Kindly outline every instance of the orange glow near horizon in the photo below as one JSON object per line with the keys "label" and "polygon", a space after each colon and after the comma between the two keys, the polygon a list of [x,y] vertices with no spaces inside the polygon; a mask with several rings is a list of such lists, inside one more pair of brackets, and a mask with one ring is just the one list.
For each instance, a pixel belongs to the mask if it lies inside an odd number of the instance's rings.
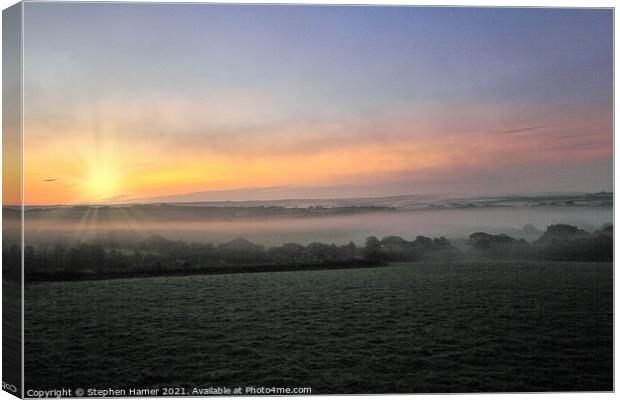
{"label": "orange glow near horizon", "polygon": [[[586,140],[594,146],[579,146],[583,140],[563,127],[545,128],[544,134],[534,131],[508,135],[497,134],[499,128],[487,128],[481,134],[462,126],[442,127],[443,133],[431,124],[422,122],[413,127],[411,119],[395,118],[381,122],[385,128],[402,134],[377,138],[363,135],[357,140],[357,132],[350,132],[348,127],[337,130],[329,125],[323,132],[306,128],[284,134],[280,132],[271,134],[272,147],[264,146],[265,139],[242,143],[235,137],[229,143],[222,140],[218,147],[206,141],[184,142],[171,135],[147,140],[144,134],[133,136],[109,127],[101,133],[85,135],[82,130],[64,132],[61,137],[51,135],[38,125],[33,125],[32,134],[25,137],[24,197],[26,205],[89,204],[147,202],[152,198],[202,192],[281,186],[305,187],[367,184],[411,180],[459,179],[462,170],[499,172],[531,163],[560,162],[572,163],[612,157],[608,121],[607,117],[566,125],[577,131],[598,131]],[[352,127],[363,131],[364,124]]]}
{"label": "orange glow near horizon", "polygon": [[[25,173],[25,191],[26,205],[110,203],[125,203],[144,200],[154,197],[206,191],[279,186],[310,186],[333,185],[389,179],[391,174],[410,171],[431,174],[426,179],[432,179],[433,171],[456,170],[474,165],[498,163],[497,154],[503,149],[500,144],[473,138],[467,141],[448,143],[438,140],[415,143],[399,143],[388,145],[366,145],[350,148],[334,149],[317,154],[264,157],[213,156],[204,158],[193,152],[177,152],[169,154],[154,154],[149,163],[144,165],[131,161],[129,155],[119,153],[89,160],[84,156],[73,158],[51,153],[31,155]],[[594,148],[595,153],[600,155],[601,151]]]}
{"label": "orange glow near horizon", "polygon": [[161,154],[153,158],[146,167],[137,166],[121,154],[104,156],[105,161],[88,160],[84,157],[72,158],[48,153],[29,157],[30,161],[25,175],[27,204],[66,204],[130,202],[137,199],[202,191],[234,189],[238,188],[285,185],[308,185],[337,184],[350,177],[372,173],[387,173],[404,169],[436,167],[446,165],[449,161],[444,154],[431,151],[427,145],[410,146],[409,153],[398,155],[404,150],[402,144],[396,148],[392,146],[364,146],[352,149],[338,149],[317,154],[246,158],[223,156],[201,157],[190,153]]}

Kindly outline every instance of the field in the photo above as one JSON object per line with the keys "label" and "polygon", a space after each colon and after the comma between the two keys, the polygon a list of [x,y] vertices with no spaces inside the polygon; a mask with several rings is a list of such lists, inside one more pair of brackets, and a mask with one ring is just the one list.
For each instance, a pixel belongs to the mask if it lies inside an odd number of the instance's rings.
{"label": "field", "polygon": [[[21,331],[21,319],[22,311],[21,306],[22,293],[20,284],[4,277],[3,276],[2,287],[2,311],[3,315],[2,336],[3,345],[2,362],[4,366],[19,366],[22,364]],[[21,391],[21,368],[10,368],[4,367],[3,372],[3,381],[8,384],[7,389],[12,392],[13,386],[18,392]]]}
{"label": "field", "polygon": [[439,264],[423,263],[396,264],[382,268],[283,272],[29,284],[26,288],[25,333],[26,389],[75,388],[179,387],[242,386],[311,387],[314,394],[337,393],[525,391],[612,390],[613,266],[607,263],[512,263]]}

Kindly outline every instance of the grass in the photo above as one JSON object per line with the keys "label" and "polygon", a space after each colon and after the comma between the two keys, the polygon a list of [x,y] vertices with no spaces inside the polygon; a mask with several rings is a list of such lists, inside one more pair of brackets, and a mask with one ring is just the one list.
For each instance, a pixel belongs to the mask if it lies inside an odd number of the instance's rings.
{"label": "grass", "polygon": [[26,388],[83,387],[106,388],[182,386],[186,388],[216,386],[259,386],[312,387],[314,394],[344,393],[460,392],[612,390],[613,284],[611,263],[485,263],[453,264],[409,263],[380,268],[222,275],[32,284],[26,288]]}

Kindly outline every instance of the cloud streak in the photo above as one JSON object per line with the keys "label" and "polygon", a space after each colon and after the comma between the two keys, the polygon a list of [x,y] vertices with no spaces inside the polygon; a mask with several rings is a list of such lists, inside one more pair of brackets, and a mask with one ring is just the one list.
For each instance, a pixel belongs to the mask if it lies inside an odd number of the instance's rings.
{"label": "cloud streak", "polygon": [[542,129],[547,128],[552,126],[554,125],[541,125],[539,126],[531,126],[529,127],[516,129],[504,131],[500,132],[499,135],[503,135],[519,133]]}

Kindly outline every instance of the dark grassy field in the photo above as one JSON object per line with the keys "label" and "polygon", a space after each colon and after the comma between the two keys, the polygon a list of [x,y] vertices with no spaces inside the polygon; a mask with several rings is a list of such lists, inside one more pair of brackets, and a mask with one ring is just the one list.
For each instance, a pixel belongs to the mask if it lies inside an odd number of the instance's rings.
{"label": "dark grassy field", "polygon": [[303,271],[33,284],[26,287],[26,390],[71,387],[88,388],[250,386],[312,387],[314,394],[339,393],[524,391],[612,390],[612,352],[613,292],[612,265],[607,263],[512,263],[443,264],[415,263],[376,268],[321,271]]}
{"label": "dark grassy field", "polygon": [[[21,382],[22,376],[22,350],[21,346],[22,340],[22,331],[21,333],[22,322],[21,318],[22,314],[22,298],[21,281],[17,282],[3,277],[2,286],[2,311],[3,315],[2,336],[3,345],[2,360],[3,369],[2,373],[4,382],[8,384],[7,391],[18,396],[21,392],[22,386]],[[15,392],[10,389],[16,389]]]}

